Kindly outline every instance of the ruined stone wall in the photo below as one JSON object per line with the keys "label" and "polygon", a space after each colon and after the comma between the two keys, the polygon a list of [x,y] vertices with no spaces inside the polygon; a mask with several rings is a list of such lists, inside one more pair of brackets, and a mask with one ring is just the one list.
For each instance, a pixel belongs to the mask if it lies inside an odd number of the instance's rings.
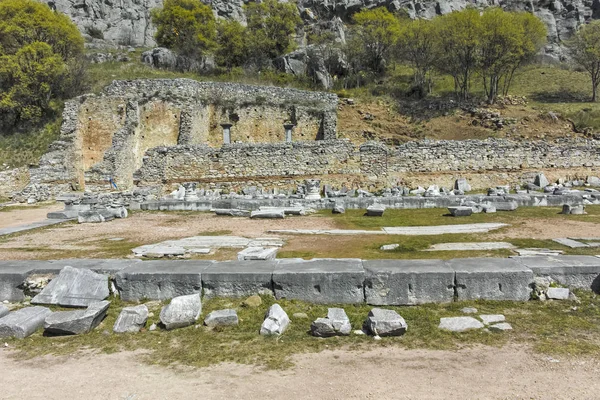
{"label": "ruined stone wall", "polygon": [[23,167],[21,168],[17,168],[0,171],[0,199],[6,199],[10,197],[13,193],[21,190],[28,184],[29,180],[29,174],[27,168]]}
{"label": "ruined stone wall", "polygon": [[223,143],[222,123],[231,123],[231,142],[258,143],[279,143],[285,141],[283,123],[294,123],[293,141],[335,140],[336,130],[337,96],[332,94],[279,88],[226,83],[200,82],[187,79],[164,80],[115,81],[99,95],[85,95],[66,103],[60,139],[50,147],[50,152],[43,157],[38,168],[32,170],[32,182],[38,184],[51,183],[75,186],[81,189],[104,188],[110,179],[121,189],[133,188],[133,174],[142,166],[146,151],[160,146],[197,145],[220,147]]}

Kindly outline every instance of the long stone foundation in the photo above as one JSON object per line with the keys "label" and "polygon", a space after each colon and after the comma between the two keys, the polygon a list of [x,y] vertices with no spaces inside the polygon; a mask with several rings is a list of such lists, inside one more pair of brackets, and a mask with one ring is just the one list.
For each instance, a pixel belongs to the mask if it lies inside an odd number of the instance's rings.
{"label": "long stone foundation", "polygon": [[0,261],[0,301],[20,301],[24,299],[22,284],[27,277],[34,274],[56,274],[67,265],[110,275],[115,287],[115,294],[127,301],[138,301],[143,299],[164,300],[179,295],[202,293],[206,296],[243,297],[259,293],[272,295],[278,299],[284,298],[321,303],[366,303],[378,305],[410,305],[437,302],[447,302],[478,299],[524,301],[529,300],[534,277],[548,277],[559,283],[573,288],[600,291],[600,258],[592,256],[539,256],[533,257],[455,259],[451,260],[377,260],[341,259],[281,259],[270,261],[229,261],[223,262],[184,260],[146,262],[138,260],[108,260]]}

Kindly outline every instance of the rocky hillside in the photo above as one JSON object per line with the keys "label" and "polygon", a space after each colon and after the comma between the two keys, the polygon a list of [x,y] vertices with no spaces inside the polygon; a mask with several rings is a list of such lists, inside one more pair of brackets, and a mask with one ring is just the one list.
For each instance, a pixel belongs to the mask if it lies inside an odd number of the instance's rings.
{"label": "rocky hillside", "polygon": [[[415,0],[298,0],[297,4],[308,31],[317,25],[334,31],[339,38],[343,40],[343,22],[348,22],[353,13],[365,8],[384,6],[391,11],[403,10],[412,18],[430,18],[472,5],[483,7],[498,5],[508,10],[524,10],[533,12],[544,21],[548,28],[548,44],[545,50],[545,57],[554,60],[560,59],[562,52],[559,42],[567,39],[578,26],[591,19],[600,18],[600,0]],[[153,35],[154,29],[151,23],[150,9],[162,6],[162,0],[40,0],[46,2],[52,7],[69,15],[80,28],[82,32],[97,43],[102,43],[101,39],[108,43],[142,47],[150,47],[154,45]],[[216,16],[246,22],[243,10],[244,0],[202,0],[213,7]]]}

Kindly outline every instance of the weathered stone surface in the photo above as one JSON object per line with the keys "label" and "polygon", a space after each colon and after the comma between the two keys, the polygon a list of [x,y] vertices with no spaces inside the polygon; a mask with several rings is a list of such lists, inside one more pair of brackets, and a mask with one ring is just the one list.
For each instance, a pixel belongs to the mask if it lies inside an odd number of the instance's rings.
{"label": "weathered stone surface", "polygon": [[333,208],[332,211],[333,214],[344,214],[346,210],[345,209],[344,205],[340,203],[336,203]]}
{"label": "weathered stone surface", "polygon": [[466,178],[458,178],[455,182],[454,189],[457,190],[464,192],[468,192],[471,191],[471,187],[468,182]]}
{"label": "weathered stone surface", "polygon": [[405,321],[396,311],[377,308],[373,308],[369,313],[366,321],[365,322],[365,326],[374,336],[401,336],[407,331],[407,325]]}
{"label": "weathered stone surface", "polygon": [[559,288],[551,287],[547,289],[546,295],[549,299],[560,300],[568,300],[570,291],[568,288]]}
{"label": "weathered stone surface", "polygon": [[570,215],[582,215],[587,214],[585,211],[585,207],[583,204],[579,205],[564,204],[562,209],[561,214]]}
{"label": "weathered stone surface", "polygon": [[497,211],[513,211],[517,209],[519,204],[515,201],[498,201],[491,204],[496,208]]}
{"label": "weathered stone surface", "polygon": [[386,208],[384,205],[378,204],[374,204],[366,208],[367,214],[367,216],[375,216],[382,217],[384,213]]}
{"label": "weathered stone surface", "polygon": [[589,247],[589,245],[572,239],[566,238],[554,238],[553,241],[562,245],[566,246],[570,248],[585,248]]}
{"label": "weathered stone surface", "polygon": [[344,310],[340,308],[329,308],[327,318],[319,318],[311,324],[311,332],[313,336],[322,337],[329,337],[339,335],[349,335],[351,331],[351,325],[348,317]]}
{"label": "weathered stone surface", "polygon": [[144,304],[123,308],[116,321],[113,327],[113,332],[117,333],[134,332],[139,332],[145,325],[147,321],[149,312],[148,311],[148,307]]}
{"label": "weathered stone surface", "polygon": [[82,224],[83,223],[100,223],[109,221],[114,219],[114,215],[110,212],[106,210],[91,210],[87,211],[80,211],[78,214],[78,223]]}
{"label": "weathered stone surface", "polygon": [[364,272],[361,260],[357,259],[315,259],[307,261],[299,259],[281,259],[273,273],[272,278],[276,298],[296,299],[318,303],[360,303],[364,301],[363,288]]}
{"label": "weathered stone surface", "polygon": [[242,251],[237,254],[238,258],[238,261],[253,260],[272,260],[276,259],[278,248],[250,247]]}
{"label": "weathered stone surface", "polygon": [[477,223],[475,224],[466,224],[448,225],[432,226],[410,227],[386,227],[382,228],[385,233],[393,235],[430,235],[455,234],[486,233],[490,231],[498,229],[509,225],[500,223]]}
{"label": "weathered stone surface", "polygon": [[9,313],[9,309],[5,306],[4,305],[0,305],[0,318],[4,317],[5,316]]}
{"label": "weathered stone surface", "polygon": [[472,307],[464,307],[466,308],[462,308],[461,311],[462,312],[466,314],[473,314],[478,312],[478,310],[476,308]]}
{"label": "weathered stone surface", "polygon": [[54,312],[45,318],[44,325],[45,331],[51,334],[60,335],[74,335],[86,333],[91,331],[102,322],[106,315],[108,309],[110,305],[110,301],[99,301],[101,302],[91,303],[86,310],[64,311]]}
{"label": "weathered stone surface", "polygon": [[45,318],[52,313],[48,308],[37,306],[20,309],[0,318],[0,338],[16,337],[17,338],[24,338],[29,336],[39,329],[43,327]]}
{"label": "weathered stone surface", "polygon": [[271,260],[259,261],[261,260],[253,260],[249,261],[231,261],[214,263],[204,270],[202,277],[205,298],[216,297],[243,297],[258,294],[269,294],[273,295],[272,278],[272,274],[277,264],[277,261]]}
{"label": "weathered stone surface", "polygon": [[437,328],[454,332],[463,332],[468,330],[484,328],[484,324],[473,317],[468,317],[464,316],[462,317],[456,317],[442,318],[441,317],[439,327]]}
{"label": "weathered stone surface", "polygon": [[223,216],[244,217],[250,217],[251,213],[251,212],[247,210],[233,209],[214,209],[215,214],[219,216]]}
{"label": "weathered stone surface", "polygon": [[242,304],[243,307],[253,308],[257,308],[258,307],[262,304],[262,300],[260,296],[258,295],[252,295],[243,301]]}
{"label": "weathered stone surface", "polygon": [[508,300],[525,301],[529,299],[531,291],[530,285],[533,281],[533,272],[513,259],[474,258],[448,260],[448,264],[455,272],[456,289],[459,300],[485,299],[490,300]]}
{"label": "weathered stone surface", "polygon": [[280,335],[284,333],[290,323],[290,319],[286,313],[279,304],[273,304],[266,313],[265,318],[261,327],[260,332],[261,335]]}
{"label": "weathered stone surface", "polygon": [[549,181],[548,180],[543,173],[540,173],[536,175],[533,183],[537,186],[542,188],[547,186],[549,185]]}
{"label": "weathered stone surface", "polygon": [[407,305],[444,302],[452,302],[454,294],[454,270],[441,260],[364,260],[363,264],[365,271],[365,287],[364,291],[367,303],[375,305]]}
{"label": "weathered stone surface", "polygon": [[493,331],[500,332],[513,330],[512,326],[508,323],[504,322],[500,323],[499,323],[491,325],[487,328],[491,331]]}
{"label": "weathered stone surface", "polygon": [[224,326],[238,325],[239,321],[236,311],[233,309],[226,309],[214,311],[207,315],[204,321],[204,324],[209,327]]}
{"label": "weathered stone surface", "polygon": [[561,255],[557,256],[542,256],[520,257],[514,257],[519,263],[532,270],[536,276],[543,277],[548,277],[562,285],[572,288],[591,290],[595,291],[596,293],[600,292],[600,258],[592,256],[572,256]]}
{"label": "weathered stone surface", "polygon": [[256,219],[254,218],[265,219],[283,219],[285,216],[284,210],[280,209],[281,210],[271,210],[263,211],[259,210],[251,212],[251,218]]}
{"label": "weathered stone surface", "polygon": [[479,315],[479,317],[483,322],[485,325],[489,325],[505,321],[505,316],[500,314],[492,314],[490,315]]}
{"label": "weathered stone surface", "polygon": [[174,260],[169,262],[159,261],[147,261],[136,264],[123,270],[116,274],[115,279],[116,287],[123,301],[138,301],[142,299],[159,300],[164,300],[179,296],[202,292],[202,272],[211,265],[213,261],[193,260]]}
{"label": "weathered stone surface", "polygon": [[451,215],[455,217],[465,216],[469,216],[473,214],[473,209],[470,207],[456,206],[458,207],[448,207],[448,209]]}
{"label": "weathered stone surface", "polygon": [[92,303],[106,299],[109,295],[108,278],[106,275],[96,273],[86,269],[82,269],[65,266],[60,272],[58,276],[54,279],[36,296],[31,301],[32,304],[46,304],[59,305],[67,307],[87,307]]}
{"label": "weathered stone surface", "polygon": [[194,324],[201,314],[202,308],[201,300],[199,294],[192,294],[190,295],[180,296],[172,299],[169,305],[163,307],[160,314],[160,320],[167,330],[169,330],[184,327]]}
{"label": "weathered stone surface", "polygon": [[483,251],[505,249],[513,249],[516,247],[510,243],[506,242],[459,242],[455,243],[441,243],[432,245],[427,251]]}

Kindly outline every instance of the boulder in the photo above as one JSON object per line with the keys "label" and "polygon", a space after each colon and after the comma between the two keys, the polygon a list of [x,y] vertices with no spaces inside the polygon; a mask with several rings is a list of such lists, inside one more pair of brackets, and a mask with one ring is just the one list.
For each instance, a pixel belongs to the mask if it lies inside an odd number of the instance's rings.
{"label": "boulder", "polygon": [[319,318],[311,324],[311,332],[313,336],[320,337],[328,337],[342,335],[346,336],[350,334],[351,330],[351,324],[344,310],[340,308],[328,308],[328,316],[325,318]]}
{"label": "boulder", "polygon": [[35,306],[20,309],[0,318],[0,338],[7,338],[11,337],[22,338],[28,337],[36,331],[44,326],[44,321],[52,312],[46,307]]}
{"label": "boulder", "polygon": [[255,308],[259,307],[262,303],[262,298],[258,295],[252,295],[243,301],[242,304],[243,307],[251,308]]}
{"label": "boulder", "polygon": [[146,324],[148,317],[148,310],[147,305],[144,304],[135,306],[123,308],[116,321],[113,327],[113,332],[117,333],[134,332],[139,332]]}
{"label": "boulder", "polygon": [[484,328],[483,323],[472,317],[462,316],[464,317],[457,317],[441,318],[438,328],[444,330],[455,332],[462,332],[473,329],[479,329]]}
{"label": "boulder", "polygon": [[55,312],[46,317],[44,324],[45,331],[51,334],[60,335],[74,335],[86,333],[91,331],[102,322],[105,317],[110,304],[110,301],[102,301],[90,304],[86,310],[66,311]]}
{"label": "boulder", "polygon": [[401,336],[407,331],[407,325],[405,321],[396,311],[387,309],[373,308],[369,313],[366,321],[365,322],[365,328],[375,336]]}
{"label": "boulder", "polygon": [[224,309],[220,310],[214,311],[208,314],[204,321],[204,324],[209,327],[224,326],[238,325],[239,321],[236,311],[233,309]]}
{"label": "boulder", "polygon": [[345,212],[345,208],[343,204],[339,203],[335,203],[334,208],[333,206],[332,213],[335,214],[344,214]]}
{"label": "boulder", "polygon": [[570,215],[583,215],[587,214],[585,211],[585,207],[583,204],[579,205],[574,205],[564,204],[562,209],[561,214]]}
{"label": "boulder", "polygon": [[110,295],[109,289],[108,278],[106,275],[96,273],[90,270],[65,266],[60,272],[58,276],[54,279],[37,295],[31,301],[32,304],[45,304],[58,305],[66,307],[87,307],[93,303],[104,300]]}
{"label": "boulder", "polygon": [[454,188],[454,189],[463,192],[467,192],[471,191],[471,187],[466,178],[459,178],[455,181]]}
{"label": "boulder", "polygon": [[535,178],[533,184],[540,188],[541,188],[545,187],[549,185],[549,181],[548,180],[543,173],[540,173],[535,176]]}
{"label": "boulder", "polygon": [[453,207],[448,207],[448,209],[451,215],[455,217],[468,216],[472,215],[473,211],[473,207],[460,206],[457,206]]}
{"label": "boulder", "polygon": [[595,187],[600,187],[600,178],[596,176],[588,176],[587,178],[587,182],[590,186]]}
{"label": "boulder", "polygon": [[270,307],[265,316],[265,320],[264,320],[260,330],[260,335],[280,335],[284,333],[290,323],[290,319],[286,313],[279,304],[275,304]]}
{"label": "boulder", "polygon": [[367,216],[376,216],[380,217],[384,215],[383,214],[386,208],[384,205],[378,204],[374,204],[366,208],[367,214]]}
{"label": "boulder", "polygon": [[265,219],[282,219],[286,216],[285,215],[283,208],[278,210],[260,210],[254,211],[250,214],[252,219],[258,218]]}
{"label": "boulder", "polygon": [[184,327],[194,324],[201,314],[202,306],[200,296],[199,294],[192,294],[190,295],[180,296],[172,299],[170,304],[162,308],[160,315],[160,320],[167,330],[169,330]]}

